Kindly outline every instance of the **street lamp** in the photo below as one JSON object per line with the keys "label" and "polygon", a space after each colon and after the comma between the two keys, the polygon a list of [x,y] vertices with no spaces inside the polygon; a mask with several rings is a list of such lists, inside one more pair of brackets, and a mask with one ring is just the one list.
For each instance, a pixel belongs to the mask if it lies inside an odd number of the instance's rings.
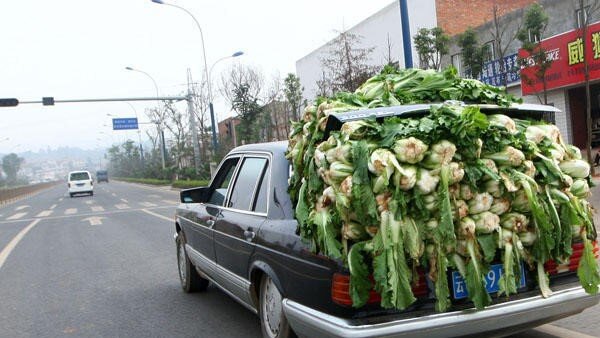
{"label": "street lamp", "polygon": [[[165,157],[166,151],[165,146],[164,133],[162,129],[162,125],[157,124],[158,129],[160,138],[161,138],[161,152],[162,168],[165,169]],[[134,71],[141,73],[145,75],[151,79],[155,87],[156,95],[159,106],[160,108],[160,101],[158,100],[159,96],[159,92],[157,84],[153,77],[149,74],[148,73],[138,69],[133,68],[133,67],[128,66],[124,68],[127,70]],[[136,118],[137,116],[137,111],[136,113]],[[140,138],[141,140],[141,135]]]}
{"label": "street lamp", "polygon": [[191,12],[184,8],[173,4],[167,3],[161,0],[150,0],[157,4],[162,4],[177,8],[185,12],[192,17],[194,21],[200,32],[201,40],[204,62],[204,69],[205,75],[207,82],[207,86],[209,101],[209,107],[211,120],[212,136],[213,150],[213,154],[216,154],[217,144],[216,130],[216,126],[213,106],[212,103],[212,96],[211,85],[209,77],[209,72],[207,64],[206,52],[205,47],[202,28],[199,23],[195,17]]}

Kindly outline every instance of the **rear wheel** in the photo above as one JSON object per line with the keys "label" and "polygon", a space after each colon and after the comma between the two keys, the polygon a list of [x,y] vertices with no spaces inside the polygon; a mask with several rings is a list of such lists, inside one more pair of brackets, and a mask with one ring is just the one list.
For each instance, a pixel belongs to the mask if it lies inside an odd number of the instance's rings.
{"label": "rear wheel", "polygon": [[274,338],[282,338],[297,337],[291,329],[284,314],[282,303],[283,297],[272,279],[267,275],[263,275],[260,286],[259,311],[259,315],[261,324],[261,328],[263,337]]}
{"label": "rear wheel", "polygon": [[90,193],[90,196],[93,196],[94,194],[92,190]]}
{"label": "rear wheel", "polygon": [[71,198],[75,195],[73,193],[69,193],[69,194]]}
{"label": "rear wheel", "polygon": [[186,293],[190,293],[198,291],[203,291],[207,288],[209,281],[200,276],[192,264],[187,255],[185,248],[185,237],[181,232],[177,237],[176,243],[177,247],[177,254],[179,277],[182,288]]}

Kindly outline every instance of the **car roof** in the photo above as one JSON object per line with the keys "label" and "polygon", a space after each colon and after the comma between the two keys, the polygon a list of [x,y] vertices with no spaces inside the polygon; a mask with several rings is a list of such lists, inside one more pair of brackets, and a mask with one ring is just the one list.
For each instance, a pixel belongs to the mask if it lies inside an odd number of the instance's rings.
{"label": "car roof", "polygon": [[69,175],[76,173],[85,173],[90,174],[90,173],[89,171],[85,171],[82,170],[78,171],[73,171],[69,172]]}
{"label": "car roof", "polygon": [[288,141],[278,141],[276,142],[258,143],[239,146],[231,150],[230,154],[240,153],[259,152],[268,152],[274,155],[284,155],[287,149]]}

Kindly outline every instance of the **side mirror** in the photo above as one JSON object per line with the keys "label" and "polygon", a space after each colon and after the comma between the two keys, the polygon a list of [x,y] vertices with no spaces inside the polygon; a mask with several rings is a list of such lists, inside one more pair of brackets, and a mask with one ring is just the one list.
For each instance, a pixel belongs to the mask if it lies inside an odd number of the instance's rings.
{"label": "side mirror", "polygon": [[188,189],[180,191],[180,199],[181,203],[201,203],[206,202],[209,194],[210,188],[208,187],[200,187],[196,188]]}

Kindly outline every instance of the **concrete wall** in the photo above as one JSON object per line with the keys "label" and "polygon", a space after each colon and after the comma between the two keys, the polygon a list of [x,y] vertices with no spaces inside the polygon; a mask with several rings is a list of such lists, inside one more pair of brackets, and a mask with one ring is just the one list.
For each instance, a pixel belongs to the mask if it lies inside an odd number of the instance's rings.
{"label": "concrete wall", "polygon": [[[374,47],[370,62],[372,65],[379,66],[385,64],[390,53],[393,61],[398,61],[400,65],[404,65],[403,48],[399,2],[397,0],[348,30],[350,32],[362,36],[362,48]],[[322,78],[321,59],[328,54],[330,48],[328,43],[311,52],[296,62],[296,72],[304,89],[304,95],[309,101],[315,98],[315,94],[317,90],[316,82]],[[435,0],[414,0],[408,1],[409,21],[412,36],[414,36],[419,28],[430,28],[435,27],[437,23],[435,7]],[[417,55],[413,45],[413,61],[417,62]],[[390,47],[388,49],[388,37]]]}

